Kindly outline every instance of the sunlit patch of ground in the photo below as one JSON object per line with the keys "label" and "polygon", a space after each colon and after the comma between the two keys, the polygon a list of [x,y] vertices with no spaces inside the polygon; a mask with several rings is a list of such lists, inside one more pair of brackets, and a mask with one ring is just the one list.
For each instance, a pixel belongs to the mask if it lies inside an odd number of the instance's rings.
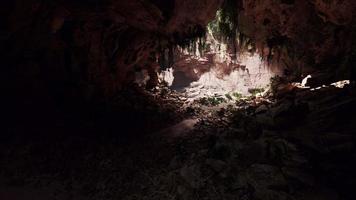
{"label": "sunlit patch of ground", "polygon": [[305,89],[310,89],[310,91],[313,91],[318,90],[322,88],[326,88],[332,86],[338,88],[344,88],[345,86],[350,84],[350,80],[343,80],[332,83],[328,85],[322,85],[318,87],[311,88],[308,86],[306,86],[308,79],[313,77],[310,74],[303,79],[301,83],[296,82],[292,83],[292,85],[298,88]]}

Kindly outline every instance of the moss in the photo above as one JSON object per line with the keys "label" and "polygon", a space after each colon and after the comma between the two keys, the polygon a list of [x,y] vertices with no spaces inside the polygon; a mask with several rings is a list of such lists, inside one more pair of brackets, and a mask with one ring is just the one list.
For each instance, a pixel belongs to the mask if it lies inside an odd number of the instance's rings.
{"label": "moss", "polygon": [[226,94],[225,95],[226,99],[231,100],[233,100],[231,95],[228,93]]}
{"label": "moss", "polygon": [[217,96],[213,96],[211,97],[206,97],[200,98],[198,102],[203,105],[210,106],[216,106],[222,104],[220,103],[225,103],[226,101],[223,97]]}
{"label": "moss", "polygon": [[255,96],[259,93],[265,92],[263,91],[266,89],[262,88],[251,88],[253,89],[248,89],[248,92],[251,93],[252,96]]}
{"label": "moss", "polygon": [[233,92],[232,95],[234,98],[238,100],[242,98],[242,94],[237,92]]}

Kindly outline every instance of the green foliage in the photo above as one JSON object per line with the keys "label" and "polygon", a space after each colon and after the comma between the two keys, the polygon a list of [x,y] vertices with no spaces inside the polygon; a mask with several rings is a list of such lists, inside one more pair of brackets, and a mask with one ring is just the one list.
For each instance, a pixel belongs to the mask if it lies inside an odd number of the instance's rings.
{"label": "green foliage", "polygon": [[224,95],[226,96],[225,97],[229,100],[233,100],[231,95],[228,93]]}
{"label": "green foliage", "polygon": [[208,24],[208,28],[217,39],[222,40],[235,39],[237,34],[237,8],[236,1],[234,0],[225,0],[224,5],[218,10],[216,14],[216,18],[211,22]]}
{"label": "green foliage", "polygon": [[218,105],[225,102],[227,101],[222,97],[209,97],[208,99],[212,105]]}
{"label": "green foliage", "polygon": [[223,97],[217,96],[213,96],[211,97],[204,97],[199,99],[199,103],[203,105],[210,106],[216,106],[222,104],[220,103],[225,103],[226,101]]}
{"label": "green foliage", "polygon": [[259,93],[265,92],[263,91],[266,89],[262,88],[251,88],[253,89],[248,89],[248,92],[251,93],[252,96],[255,96]]}
{"label": "green foliage", "polygon": [[238,93],[239,92],[235,92],[231,94],[233,95],[231,96],[236,97],[234,98],[238,100],[242,98],[242,94]]}

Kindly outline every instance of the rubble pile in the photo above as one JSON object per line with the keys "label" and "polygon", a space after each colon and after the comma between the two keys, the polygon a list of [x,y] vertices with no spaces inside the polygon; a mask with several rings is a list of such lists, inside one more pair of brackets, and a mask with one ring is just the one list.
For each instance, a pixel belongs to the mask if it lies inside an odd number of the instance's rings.
{"label": "rubble pile", "polygon": [[352,190],[356,175],[352,169],[356,166],[356,155],[354,131],[351,127],[356,118],[351,118],[351,113],[356,109],[356,97],[350,95],[351,87],[342,90],[335,88],[325,88],[317,92],[313,92],[301,89],[289,91],[279,91],[284,93],[285,98],[274,101],[260,99],[256,104],[256,99],[248,101],[244,100],[237,103],[246,106],[232,106],[201,112],[199,116],[199,121],[190,135],[181,139],[174,157],[172,158],[168,168],[159,177],[164,191],[173,199],[269,199],[273,200],[286,199],[352,199]]}
{"label": "rubble pile", "polygon": [[126,108],[136,114],[134,108],[147,116],[143,117],[151,123],[161,120],[167,126],[189,119],[194,119],[194,126],[186,130],[176,125],[172,127],[178,131],[185,131],[185,134],[171,136],[169,131],[164,134],[160,132],[135,139],[137,142],[125,143],[114,140],[98,140],[94,142],[82,137],[48,143],[18,143],[24,147],[20,151],[9,145],[1,146],[0,163],[7,163],[0,174],[0,185],[26,185],[26,187],[45,189],[57,198],[59,194],[70,194],[74,197],[80,196],[85,199],[122,199],[126,200],[143,199],[166,199],[187,200],[196,199],[279,200],[352,199],[354,194],[356,158],[355,139],[353,125],[355,118],[350,115],[356,111],[356,98],[351,84],[343,88],[329,87],[314,91],[298,88],[286,91],[283,82],[273,90],[284,98],[272,98],[272,93],[261,96],[242,98],[231,104],[203,105],[198,102],[190,102],[179,94],[162,86],[147,92],[139,88],[123,91],[116,97],[117,109],[121,110]]}

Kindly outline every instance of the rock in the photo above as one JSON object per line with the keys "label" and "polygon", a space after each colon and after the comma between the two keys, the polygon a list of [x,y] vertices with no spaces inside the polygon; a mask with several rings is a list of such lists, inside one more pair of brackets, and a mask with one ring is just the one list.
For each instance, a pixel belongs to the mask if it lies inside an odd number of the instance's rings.
{"label": "rock", "polygon": [[215,172],[220,172],[226,169],[227,169],[228,166],[227,166],[226,162],[220,160],[212,159],[207,159],[206,162],[206,164],[212,168]]}
{"label": "rock", "polygon": [[294,103],[291,101],[285,101],[283,102],[279,105],[270,109],[271,113],[273,118],[275,118],[279,116],[284,113],[285,113],[291,109]]}
{"label": "rock", "polygon": [[265,189],[273,187],[277,187],[281,188],[283,187],[287,187],[287,182],[279,168],[275,166],[264,164],[253,164],[248,170],[247,174],[248,182],[253,186],[256,188],[265,188]]}
{"label": "rock", "polygon": [[244,137],[248,134],[242,129],[234,128],[233,127],[229,127],[226,131],[225,129],[227,139],[228,138],[232,138],[230,139],[235,138]]}
{"label": "rock", "polygon": [[241,148],[239,152],[238,153],[239,160],[245,165],[247,165],[247,166],[257,162],[261,162],[265,160],[267,145],[268,144],[264,141],[266,140],[259,140],[249,144],[248,144]]}
{"label": "rock", "polygon": [[197,189],[203,186],[202,180],[201,178],[201,174],[200,167],[196,165],[191,165],[193,166],[186,166],[180,169],[180,175],[183,179],[189,186],[190,187],[194,189]]}
{"label": "rock", "polygon": [[271,115],[274,121],[274,126],[280,128],[290,129],[304,122],[306,118],[306,116],[309,112],[309,105],[306,103],[301,102],[299,103],[294,103],[294,101],[290,100],[284,100],[277,106],[271,109]]}
{"label": "rock", "polygon": [[271,128],[275,126],[275,122],[274,122],[273,118],[266,113],[262,113],[264,114],[258,114],[256,117],[256,121],[263,126],[269,128]]}
{"label": "rock", "polygon": [[192,191],[185,187],[181,185],[179,187],[178,185],[177,191],[178,195],[182,198],[179,199],[185,200],[189,200],[193,198]]}
{"label": "rock", "polygon": [[255,199],[272,200],[294,200],[294,198],[287,193],[282,191],[276,191],[268,189],[256,189],[256,192],[254,194]]}
{"label": "rock", "polygon": [[263,132],[263,136],[266,137],[273,137],[281,135],[279,133],[275,131],[267,130],[264,129]]}
{"label": "rock", "polygon": [[229,146],[227,144],[220,141],[221,142],[217,142],[213,149],[211,153],[213,158],[220,160],[224,160],[228,159],[231,155],[231,150]]}
{"label": "rock", "polygon": [[233,190],[237,190],[242,189],[248,187],[248,181],[246,175],[247,174],[242,173],[238,175],[236,179],[233,183],[232,185],[231,183],[231,187]]}
{"label": "rock", "polygon": [[175,158],[174,156],[170,162],[169,167],[173,169],[175,169],[179,168],[182,164],[181,158],[179,156],[175,156]]}
{"label": "rock", "polygon": [[267,153],[269,159],[280,164],[285,164],[285,162],[291,160],[292,155],[297,151],[296,147],[294,145],[283,139],[270,139],[267,141],[268,145]]}
{"label": "rock", "polygon": [[249,117],[245,117],[247,118],[243,120],[241,124],[242,128],[246,131],[247,135],[247,139],[257,140],[262,134],[262,128],[260,124],[254,119],[256,118]]}
{"label": "rock", "polygon": [[[305,194],[303,199],[309,200],[337,200],[341,199],[339,195],[334,189],[328,188],[313,188]],[[351,200],[353,197],[352,195]],[[342,199],[344,199],[343,197]]]}
{"label": "rock", "polygon": [[288,159],[283,160],[283,165],[287,166],[300,167],[304,167],[306,166],[308,162],[307,158],[299,153],[295,152],[294,152],[291,154],[289,153]]}
{"label": "rock", "polygon": [[267,112],[268,108],[267,106],[263,104],[264,105],[259,106],[255,111],[256,114],[263,113]]}
{"label": "rock", "polygon": [[355,148],[355,143],[352,141],[348,142],[345,143],[341,144],[340,144],[333,146],[329,147],[329,151],[332,153],[337,154],[349,154],[350,152],[354,152]]}
{"label": "rock", "polygon": [[283,169],[282,167],[282,171],[284,175],[287,179],[291,179],[290,178],[298,181],[303,184],[307,186],[314,186],[315,184],[315,182],[314,177],[306,173],[300,169],[298,168],[288,168],[284,167]]}
{"label": "rock", "polygon": [[[237,191],[237,195],[240,197],[237,199],[246,200],[254,199],[255,188],[248,183],[247,179],[243,174],[239,175],[236,181],[231,184],[231,189]],[[232,197],[231,199],[233,199]]]}

